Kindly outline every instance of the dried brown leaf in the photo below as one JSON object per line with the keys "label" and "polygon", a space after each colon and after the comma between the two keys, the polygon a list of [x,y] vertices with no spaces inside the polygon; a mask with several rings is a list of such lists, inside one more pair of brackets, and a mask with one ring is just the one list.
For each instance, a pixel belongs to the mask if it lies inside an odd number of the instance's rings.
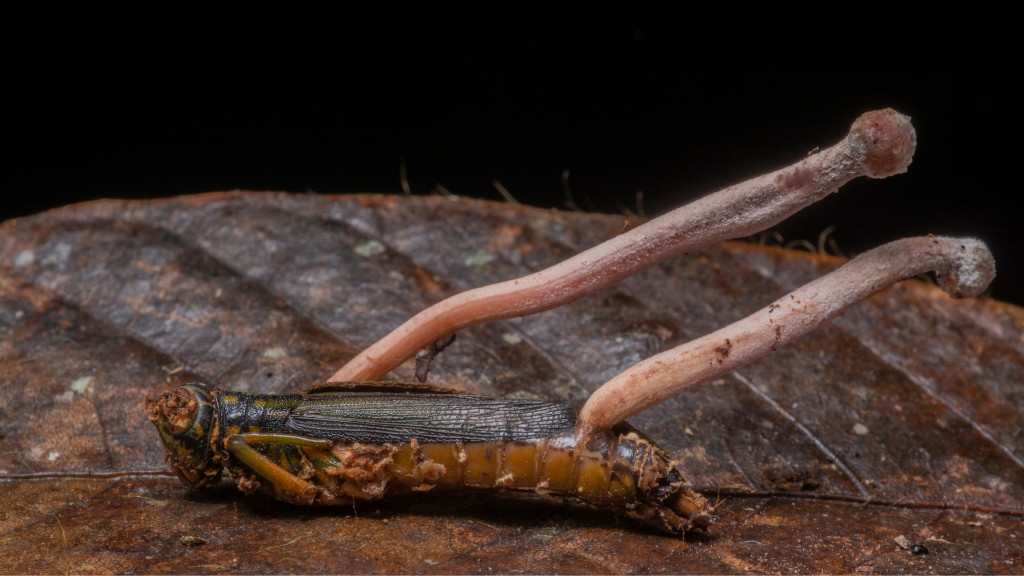
{"label": "dried brown leaf", "polygon": [[[0,566],[4,572],[532,572],[1020,572],[1024,531],[1024,310],[989,300],[954,302],[932,286],[911,280],[877,296],[828,326],[722,379],[641,414],[632,423],[676,453],[691,482],[719,503],[720,522],[707,533],[674,540],[602,511],[522,494],[426,494],[347,509],[308,509],[245,496],[228,483],[202,492],[189,491],[168,474],[161,446],[142,409],[146,394],[192,380],[257,392],[293,392],[328,376],[345,361],[419,310],[453,293],[537,271],[620,232],[622,218],[437,197],[341,196],[229,193],[147,202],[103,201],[66,208],[0,225],[0,486]],[[600,383],[641,359],[738,319],[840,264],[838,259],[729,242],[674,259],[569,306],[528,318],[471,328],[432,363],[430,383],[479,393],[560,400],[578,406]],[[892,545],[897,535],[929,533],[928,554],[912,555]],[[394,378],[412,380],[412,362],[397,369]]]}

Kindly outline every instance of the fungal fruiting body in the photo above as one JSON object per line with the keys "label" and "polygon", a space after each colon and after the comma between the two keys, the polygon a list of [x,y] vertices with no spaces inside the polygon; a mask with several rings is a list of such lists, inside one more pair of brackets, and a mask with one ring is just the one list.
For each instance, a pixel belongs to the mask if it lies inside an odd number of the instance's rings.
{"label": "fungal fruiting body", "polygon": [[928,271],[936,271],[941,287],[955,298],[980,296],[996,274],[994,261],[986,246],[978,240],[935,237],[900,239],[862,254],[834,271],[800,288],[749,316],[715,332],[640,362],[607,382],[590,397],[581,412],[581,420],[588,429],[601,429],[758,358],[833,319],[855,304],[864,300],[897,282]]}
{"label": "fungal fruiting body", "polygon": [[855,121],[847,137],[837,144],[785,168],[730,187],[668,213],[556,265],[529,276],[464,292],[441,302],[420,313],[356,356],[328,380],[333,381],[375,380],[435,342],[469,326],[492,321],[525,316],[556,308],[598,291],[670,257],[733,238],[749,236],[770,227],[833,192],[847,182],[859,176],[882,178],[906,171],[916,147],[916,135],[907,117],[890,109],[865,113]]}

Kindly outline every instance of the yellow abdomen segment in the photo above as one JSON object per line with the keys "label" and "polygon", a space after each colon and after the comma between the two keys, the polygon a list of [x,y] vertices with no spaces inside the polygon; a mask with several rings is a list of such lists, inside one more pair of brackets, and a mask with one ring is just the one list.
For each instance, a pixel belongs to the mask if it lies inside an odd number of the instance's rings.
{"label": "yellow abdomen segment", "polygon": [[[526,489],[575,496],[595,503],[624,502],[636,497],[636,481],[629,472],[630,463],[616,462],[614,441],[604,440],[598,449],[578,447],[570,434],[559,438],[545,438],[527,441],[454,443],[404,443],[391,446],[386,470],[393,485],[413,487],[417,490],[426,490],[433,486]],[[355,446],[346,444],[345,450],[350,450]]]}

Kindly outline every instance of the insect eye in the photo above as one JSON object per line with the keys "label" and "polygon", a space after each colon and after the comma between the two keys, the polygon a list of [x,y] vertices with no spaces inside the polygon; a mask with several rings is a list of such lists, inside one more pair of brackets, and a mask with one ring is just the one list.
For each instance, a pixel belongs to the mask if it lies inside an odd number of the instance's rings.
{"label": "insect eye", "polygon": [[171,434],[178,435],[185,433],[190,429],[195,421],[199,405],[198,400],[193,392],[183,387],[178,387],[164,392],[160,397],[155,406],[151,407],[150,412],[151,420],[155,415]]}

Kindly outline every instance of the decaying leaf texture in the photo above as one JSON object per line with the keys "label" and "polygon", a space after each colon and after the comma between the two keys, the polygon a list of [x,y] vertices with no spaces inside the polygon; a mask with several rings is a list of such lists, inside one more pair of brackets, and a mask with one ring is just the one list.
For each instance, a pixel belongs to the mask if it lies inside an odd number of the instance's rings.
{"label": "decaying leaf texture", "polygon": [[[320,380],[417,311],[459,291],[536,272],[621,232],[623,217],[554,212],[494,203],[456,199],[227,193],[145,202],[104,201],[65,208],[0,225],[0,486],[0,566],[6,572],[745,572],[1021,572],[1024,559],[1024,310],[989,300],[953,301],[935,287],[911,280],[884,292],[827,326],[745,367],[639,415],[630,422],[677,455],[692,484],[718,503],[719,521],[708,533],[675,540],[604,512],[520,494],[419,495],[348,510],[315,510],[245,496],[229,483],[203,492],[190,491],[168,474],[159,440],[145,417],[144,396],[190,381],[262,393],[294,392]],[[837,259],[728,242],[663,263],[596,295],[536,316],[469,328],[432,365],[429,383],[478,393],[566,401],[578,408],[598,385],[641,359],[734,321],[841,264]],[[893,542],[900,535],[929,549],[916,556]],[[412,381],[415,366],[408,361],[392,377]]]}

